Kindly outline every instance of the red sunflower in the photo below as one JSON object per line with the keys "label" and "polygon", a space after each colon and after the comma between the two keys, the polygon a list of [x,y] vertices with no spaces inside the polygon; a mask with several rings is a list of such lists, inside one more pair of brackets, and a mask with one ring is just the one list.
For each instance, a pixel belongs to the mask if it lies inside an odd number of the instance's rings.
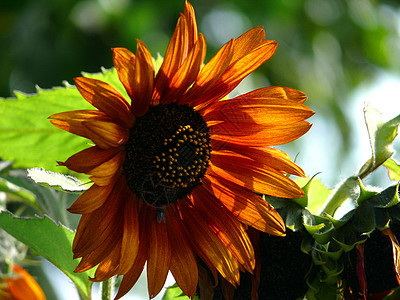
{"label": "red sunflower", "polygon": [[201,259],[216,276],[218,272],[235,287],[239,281],[239,270],[253,271],[255,264],[254,252],[246,231],[247,226],[275,235],[284,235],[284,223],[275,210],[253,191],[278,197],[293,198],[301,197],[304,193],[286,174],[304,176],[304,172],[282,151],[269,147],[293,141],[308,131],[311,125],[305,120],[314,113],[301,103],[307,98],[302,92],[290,88],[278,87],[262,88],[229,100],[223,100],[243,79],[271,57],[277,46],[274,41],[266,40],[263,28],[257,27],[225,44],[207,64],[203,65],[206,49],[205,37],[198,33],[193,7],[186,1],[184,13],[179,19],[159,71],[155,74],[152,56],[144,44],[138,40],[136,55],[124,48],[113,48],[113,63],[130,99],[125,99],[116,89],[102,81],[80,77],[74,80],[81,95],[97,110],[83,110],[60,113],[50,116],[54,125],[69,132],[92,140],[95,145],[72,156],[61,164],[74,171],[91,175],[93,185],[76,200],[68,211],[82,215],[73,244],[74,258],[82,258],[75,272],[82,272],[98,265],[93,281],[103,281],[115,275],[124,275],[116,298],[127,293],[136,282],[146,263],[149,295],[153,297],[161,291],[169,270],[185,294],[191,297],[195,294],[198,281],[197,258]]}
{"label": "red sunflower", "polygon": [[41,288],[35,280],[25,269],[18,265],[12,264],[11,268],[14,274],[12,277],[4,278],[5,285],[0,284],[0,299],[5,300],[46,300],[45,294]]}

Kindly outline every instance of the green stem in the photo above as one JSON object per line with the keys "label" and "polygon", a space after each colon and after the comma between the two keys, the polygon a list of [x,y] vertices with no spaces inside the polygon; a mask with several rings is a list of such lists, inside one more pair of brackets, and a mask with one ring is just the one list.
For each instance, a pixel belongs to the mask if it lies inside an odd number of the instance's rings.
{"label": "green stem", "polygon": [[353,176],[351,177],[350,177],[345,181],[343,183],[336,191],[328,200],[325,204],[325,206],[322,210],[321,213],[326,213],[332,216],[336,210],[338,208],[348,199],[353,197],[358,194],[359,194],[359,190],[358,177],[354,176]]}
{"label": "green stem", "polygon": [[104,300],[112,300],[113,295],[114,291],[114,283],[115,279],[116,278],[112,277],[111,278],[101,283],[101,299]]}

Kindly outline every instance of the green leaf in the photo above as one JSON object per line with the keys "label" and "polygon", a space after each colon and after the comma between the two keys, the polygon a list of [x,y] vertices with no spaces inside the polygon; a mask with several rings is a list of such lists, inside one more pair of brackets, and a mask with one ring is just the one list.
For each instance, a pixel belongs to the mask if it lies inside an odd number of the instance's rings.
{"label": "green leaf", "polygon": [[391,159],[387,159],[383,164],[387,169],[388,171],[388,175],[390,179],[396,181],[400,181],[400,166],[395,160],[390,158]]}
{"label": "green leaf", "polygon": [[46,186],[65,191],[72,192],[84,192],[87,188],[83,184],[83,183],[76,178],[72,176],[53,172],[44,170],[43,168],[32,168],[27,170],[27,176],[37,183]]}
{"label": "green leaf", "polygon": [[372,153],[371,159],[361,168],[359,176],[363,178],[367,175],[373,171],[382,164],[394,154],[392,144],[398,132],[398,127],[400,123],[400,115],[387,122],[383,122],[381,113],[376,109],[370,106],[366,106],[364,109],[364,114],[369,136]]}
{"label": "green leaf", "polygon": [[[167,289],[164,295],[163,296],[162,300],[190,300],[190,298],[183,293],[179,286],[175,283],[175,284],[167,288]],[[200,299],[196,294],[193,299],[194,300],[200,300]]]}
{"label": "green leaf", "polygon": [[[53,114],[73,110],[94,109],[80,94],[74,86],[64,83],[65,87],[59,87],[47,90],[37,88],[37,94],[26,94],[19,92],[15,92],[16,99],[8,99],[0,98],[0,140],[5,141],[0,148],[0,157],[4,160],[10,160],[14,162],[14,168],[24,168],[41,167],[50,171],[67,172],[67,169],[58,167],[56,161],[64,161],[70,156],[88,147],[89,140],[80,137],[57,128],[50,123],[48,117]],[[118,79],[115,69],[107,70],[103,69],[103,73],[93,74],[84,74],[84,76],[103,80],[113,85],[122,92],[121,84]]]}
{"label": "green leaf", "polygon": [[62,271],[74,282],[78,289],[85,298],[89,300],[92,282],[88,280],[88,276],[94,276],[94,270],[87,271],[82,273],[74,273],[73,271],[78,264],[78,260],[73,260],[72,243],[74,237],[74,233],[62,225],[54,223],[49,217],[39,218],[19,218],[14,216],[10,213],[4,211],[0,213],[0,227],[18,240],[30,247],[37,255],[41,255],[52,263]]}
{"label": "green leaf", "polygon": [[307,207],[309,211],[313,214],[318,214],[322,209],[322,207],[327,199],[331,191],[323,184],[321,180],[314,176],[310,179],[304,178],[296,178],[295,182],[301,186],[304,185],[303,189],[307,194]]}

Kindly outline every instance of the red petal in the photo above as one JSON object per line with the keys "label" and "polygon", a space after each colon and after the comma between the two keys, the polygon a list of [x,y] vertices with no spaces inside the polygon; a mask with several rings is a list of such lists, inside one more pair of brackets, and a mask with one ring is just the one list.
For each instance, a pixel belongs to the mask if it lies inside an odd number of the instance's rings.
{"label": "red petal", "polygon": [[301,121],[296,123],[286,125],[266,126],[261,126],[257,124],[242,124],[223,122],[210,127],[210,132],[212,140],[222,142],[227,141],[233,144],[244,145],[251,147],[273,146],[288,143],[297,139],[306,133],[311,127],[310,123],[305,121]]}
{"label": "red petal", "polygon": [[191,239],[192,243],[195,248],[197,253],[203,261],[210,263],[218,270],[221,275],[233,285],[236,286],[239,281],[239,267],[236,260],[224,245],[195,208],[190,206],[187,201],[177,201],[177,207],[181,214],[182,220],[188,235]]}
{"label": "red petal", "polygon": [[227,150],[241,154],[261,163],[278,171],[281,171],[287,174],[292,174],[298,176],[305,177],[305,173],[299,166],[294,163],[286,153],[278,149],[273,148],[269,147],[259,147],[255,148],[244,145],[238,145],[231,143],[227,141],[217,141],[211,140],[211,148],[215,151],[223,150]]}
{"label": "red petal", "polygon": [[254,98],[243,95],[230,100],[217,102],[213,105],[210,105],[207,112],[203,114],[204,120],[223,121],[236,124],[240,127],[241,124],[256,124],[264,126],[273,126],[290,124],[305,120],[313,115],[314,113],[311,109],[295,101],[287,100],[276,98]]}
{"label": "red petal", "polygon": [[140,234],[139,241],[139,250],[135,260],[132,266],[128,272],[124,275],[120,286],[117,294],[115,298],[116,300],[120,298],[129,292],[129,291],[138,280],[144,268],[145,263],[148,258],[149,249],[150,245],[149,244],[148,229],[146,220],[148,219],[149,212],[149,208],[147,205],[143,205],[139,213]]}
{"label": "red petal", "polygon": [[81,214],[87,214],[92,212],[100,207],[104,204],[112,190],[112,186],[98,186],[94,184],[77,199],[71,206],[68,210],[70,213]]}
{"label": "red petal", "polygon": [[105,150],[102,149],[97,146],[94,146],[81,151],[68,158],[66,162],[59,162],[59,165],[64,166],[76,172],[83,173],[87,173],[91,170],[109,160],[119,152],[122,150],[119,148],[112,148]]}
{"label": "red petal", "polygon": [[211,193],[232,213],[237,217],[239,221],[261,231],[274,235],[284,235],[285,231],[285,225],[279,214],[264,200],[260,196],[246,188],[238,185],[218,176],[208,176],[203,179],[203,186]]}
{"label": "red petal", "polygon": [[131,127],[134,122],[134,116],[130,112],[130,108],[128,103],[121,94],[110,85],[102,81],[94,79],[82,77],[74,78],[76,86],[81,94],[88,102],[101,111],[105,113],[109,116],[115,121],[127,127]]}
{"label": "red petal", "polygon": [[186,94],[177,101],[178,104],[190,104],[198,98],[202,96],[203,93],[209,90],[225,71],[231,62],[233,55],[233,45],[234,41],[232,39],[222,47],[216,54],[200,71],[196,80],[196,81]]}
{"label": "red petal", "polygon": [[103,149],[108,149],[114,147],[118,147],[124,144],[128,140],[129,134],[129,129],[125,127],[122,127],[112,122],[102,121],[92,121],[94,122],[86,121],[82,122],[82,123],[86,131],[87,136],[98,146]]}
{"label": "red petal", "polygon": [[168,88],[162,96],[161,99],[161,103],[168,103],[176,101],[193,83],[198,75],[200,68],[202,67],[205,56],[206,50],[206,46],[204,37],[201,33],[198,40],[181,66],[173,76],[169,84]]}
{"label": "red petal", "polygon": [[197,262],[192,250],[189,245],[183,230],[181,221],[174,205],[167,205],[164,209],[166,215],[168,236],[171,247],[171,264],[170,269],[177,283],[187,297],[194,297],[196,291],[198,280]]}
{"label": "red petal", "polygon": [[190,36],[193,35],[193,28],[191,31],[187,22],[187,18],[185,15],[181,15],[181,16],[178,20],[175,30],[171,38],[162,64],[157,74],[154,87],[154,92],[152,97],[153,105],[157,105],[165,91],[168,87],[170,81],[174,75],[180,67],[187,56],[193,45],[193,37]]}
{"label": "red petal", "polygon": [[243,56],[235,62],[231,64],[221,76],[208,91],[205,92],[194,101],[191,105],[197,109],[195,110],[201,110],[216,101],[221,99],[227,95],[247,76],[255,70],[272,56],[276,49],[276,44],[271,41],[265,41],[254,49],[249,53],[242,53]]}
{"label": "red petal", "polygon": [[135,56],[132,52],[125,48],[112,48],[113,54],[113,63],[117,71],[120,80],[128,94],[132,100],[134,93],[133,78],[135,77]]}
{"label": "red petal", "polygon": [[108,121],[112,121],[105,113],[95,110],[77,110],[75,111],[71,111],[60,113],[55,114],[49,117],[49,119],[55,119],[50,121],[54,125],[59,128],[65,130],[69,132],[89,139],[87,131],[83,125],[83,122]]}
{"label": "red petal", "polygon": [[124,194],[126,198],[125,202],[124,217],[124,223],[122,243],[121,257],[122,257],[118,271],[119,274],[126,274],[132,266],[138,254],[140,246],[139,235],[139,200],[129,189],[127,185],[125,185],[125,190]]}
{"label": "red petal", "polygon": [[[217,199],[202,186],[197,186],[192,192],[191,198],[195,207],[219,238],[238,261],[242,265],[246,268],[247,271],[252,272],[255,266],[254,251],[250,241],[242,225],[235,219],[231,213],[219,204]],[[208,213],[212,210],[212,214]]]}
{"label": "red petal", "polygon": [[209,166],[209,170],[214,172],[219,176],[254,191],[273,196],[287,198],[298,198],[303,196],[304,194],[301,188],[294,182],[283,174],[272,169],[253,160],[235,153],[227,151],[214,151],[211,155],[211,159],[212,165]]}
{"label": "red petal", "polygon": [[150,105],[151,96],[153,91],[154,69],[152,57],[150,53],[144,44],[144,43],[137,39],[137,50],[135,64],[135,75],[132,79],[133,96],[132,101],[131,110],[134,115],[138,117],[144,115],[147,111]]}
{"label": "red petal", "polygon": [[125,152],[120,150],[114,157],[93,169],[88,173],[93,176],[89,178],[95,183],[102,186],[107,185],[114,181],[117,175],[122,167],[123,162],[125,158]]}
{"label": "red petal", "polygon": [[170,267],[171,259],[171,250],[167,232],[166,223],[157,221],[156,210],[153,209],[145,226],[149,229],[149,238],[151,242],[151,246],[149,250],[149,256],[147,266],[148,289],[150,298],[155,297],[160,292],[163,287]]}

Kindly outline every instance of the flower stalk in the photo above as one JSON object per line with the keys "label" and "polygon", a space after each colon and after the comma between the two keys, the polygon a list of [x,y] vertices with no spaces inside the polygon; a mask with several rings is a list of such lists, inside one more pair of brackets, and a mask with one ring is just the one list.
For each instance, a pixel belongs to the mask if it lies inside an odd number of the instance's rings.
{"label": "flower stalk", "polygon": [[101,299],[104,300],[112,300],[113,298],[114,289],[115,277],[112,277],[107,280],[102,282],[101,285]]}

